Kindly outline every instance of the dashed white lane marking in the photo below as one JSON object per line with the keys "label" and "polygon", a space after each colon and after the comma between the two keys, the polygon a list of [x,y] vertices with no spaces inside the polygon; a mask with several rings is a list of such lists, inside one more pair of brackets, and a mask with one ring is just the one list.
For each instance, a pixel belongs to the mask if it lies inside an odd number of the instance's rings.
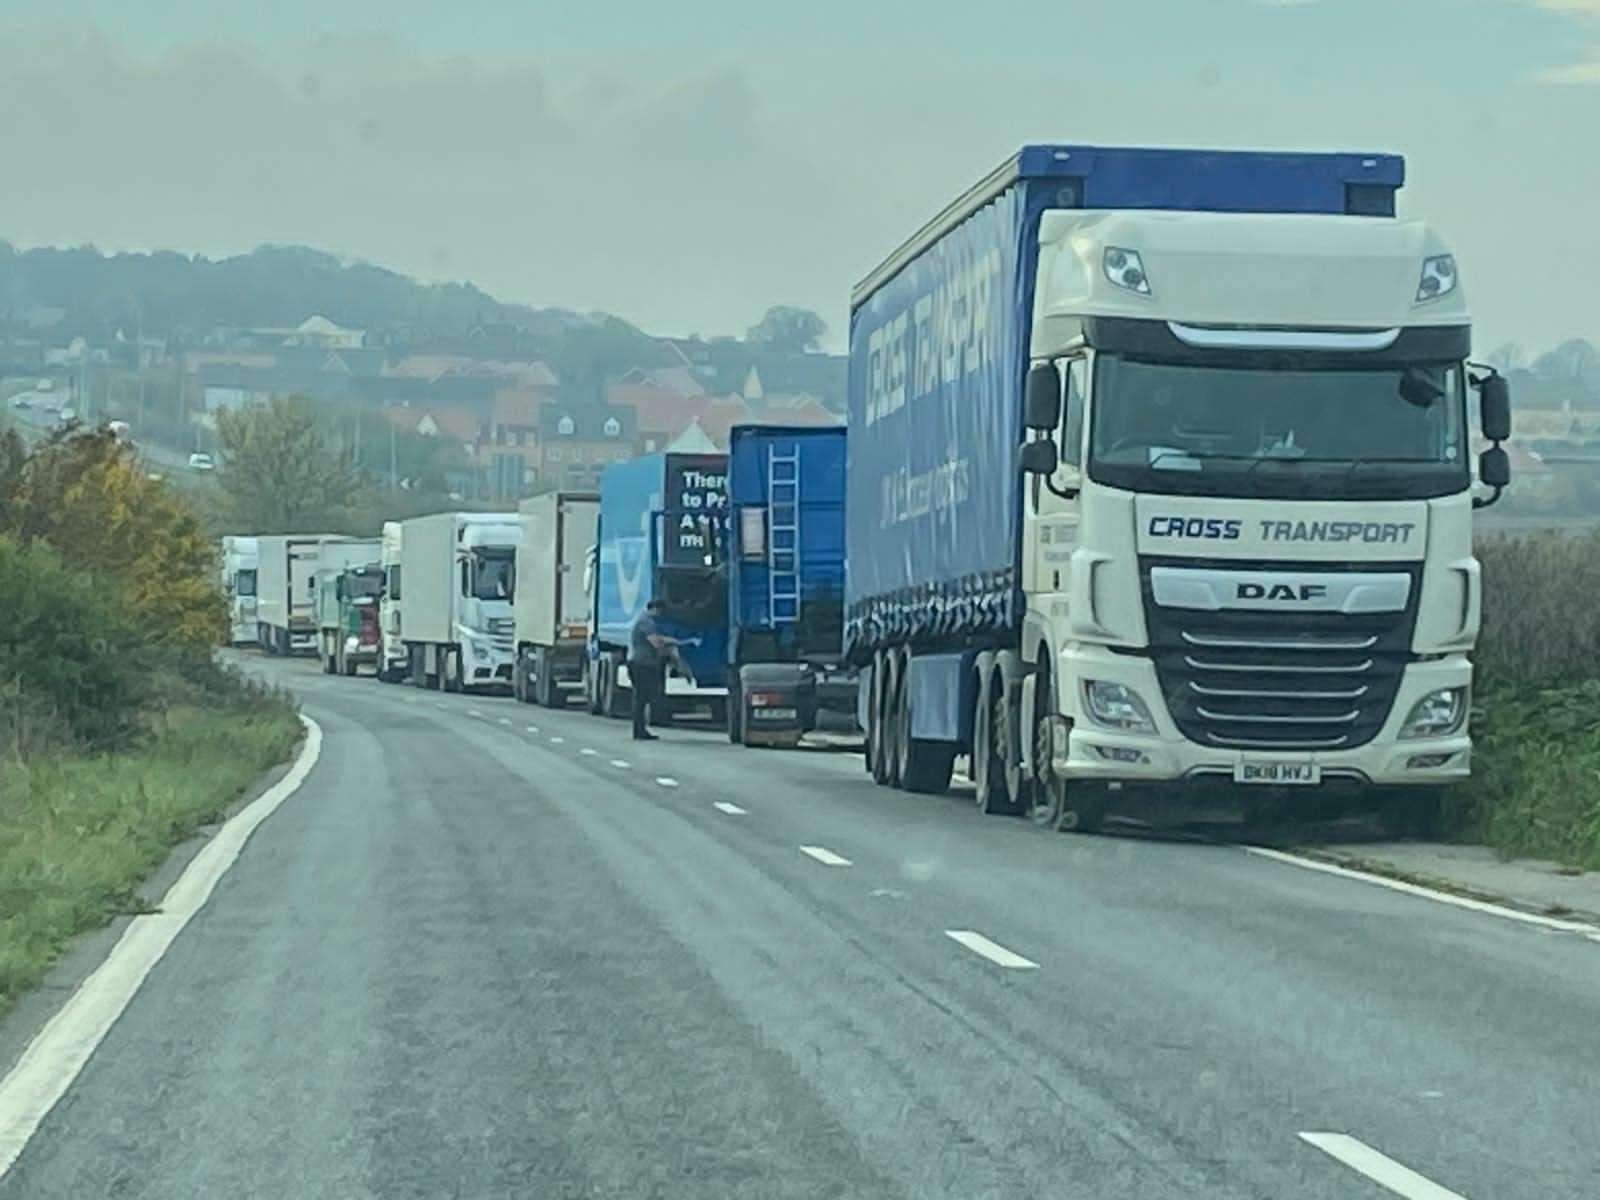
{"label": "dashed white lane marking", "polygon": [[978,954],[1003,967],[1014,969],[1037,969],[1039,964],[1013,952],[977,932],[964,930],[946,930],[946,935],[958,943]]}
{"label": "dashed white lane marking", "polygon": [[657,777],[655,781],[659,786],[670,788],[675,788],[679,786],[679,782],[675,778],[669,777]]}
{"label": "dashed white lane marking", "polygon": [[436,702],[436,707],[441,710],[445,710],[448,706],[443,702]]}
{"label": "dashed white lane marking", "polygon": [[540,728],[534,725],[529,725],[525,727],[527,733],[533,734],[537,734]]}
{"label": "dashed white lane marking", "polygon": [[503,717],[498,719],[498,723],[505,726],[508,726],[512,724],[511,719]]}
{"label": "dashed white lane marking", "polygon": [[628,761],[620,759],[610,759],[610,765],[616,768],[623,769],[627,769],[631,766]]}
{"label": "dashed white lane marking", "polygon": [[9,1074],[0,1080],[0,1180],[9,1171],[40,1124],[76,1078],[151,971],[189,921],[206,904],[218,882],[238,858],[255,829],[299,788],[319,758],[322,741],[320,725],[302,716],[307,736],[289,773],[225,823],[192,860],[153,912],[133,918],[110,954],[35,1037]]}
{"label": "dashed white lane marking", "polygon": [[467,709],[467,715],[479,718],[483,717],[483,713],[479,710],[475,709]]}
{"label": "dashed white lane marking", "polygon": [[745,815],[747,811],[738,805],[728,802],[722,801],[714,802],[713,807],[728,815]]}
{"label": "dashed white lane marking", "polygon": [[1600,942],[1600,931],[1592,924],[1533,914],[1488,902],[1450,894],[1423,886],[1264,847],[1242,846],[1247,853],[1305,869],[1368,883],[1406,894],[1484,914],[1496,916],[1553,931],[1582,934]]}
{"label": "dashed white lane marking", "polygon": [[824,865],[832,867],[844,867],[852,865],[851,861],[822,846],[803,845],[799,847],[800,851]]}
{"label": "dashed white lane marking", "polygon": [[560,736],[550,736],[549,741],[553,744],[562,744],[565,742],[565,738]]}
{"label": "dashed white lane marking", "polygon": [[1415,1172],[1353,1137],[1335,1133],[1300,1132],[1300,1138],[1357,1172],[1407,1200],[1466,1200],[1463,1196],[1440,1185]]}
{"label": "dashed white lane marking", "polygon": [[583,756],[595,756],[598,752],[592,748],[586,747],[580,748],[580,754]]}

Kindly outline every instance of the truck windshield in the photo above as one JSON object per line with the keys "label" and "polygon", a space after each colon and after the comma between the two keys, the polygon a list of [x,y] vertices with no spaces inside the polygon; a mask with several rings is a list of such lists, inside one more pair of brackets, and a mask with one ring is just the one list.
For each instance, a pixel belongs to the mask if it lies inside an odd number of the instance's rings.
{"label": "truck windshield", "polygon": [[236,572],[234,588],[235,595],[242,597],[255,597],[257,588],[256,577],[257,573],[255,569],[241,569]]}
{"label": "truck windshield", "polygon": [[1404,365],[1355,370],[1297,368],[1272,362],[1249,367],[1150,362],[1107,354],[1099,356],[1094,387],[1090,473],[1097,482],[1141,492],[1310,499],[1436,497],[1461,491],[1471,484],[1465,443],[1465,388],[1458,364]]}
{"label": "truck windshield", "polygon": [[383,576],[379,573],[359,573],[348,576],[346,583],[346,596],[353,600],[378,597],[383,591]]}
{"label": "truck windshield", "polygon": [[512,600],[514,596],[514,551],[474,549],[471,559],[471,595],[478,600]]}

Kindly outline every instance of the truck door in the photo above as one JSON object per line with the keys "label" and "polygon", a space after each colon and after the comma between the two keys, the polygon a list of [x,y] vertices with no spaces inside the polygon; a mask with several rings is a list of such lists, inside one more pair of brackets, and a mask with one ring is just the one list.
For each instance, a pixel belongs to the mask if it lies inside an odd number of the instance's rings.
{"label": "truck door", "polygon": [[1072,552],[1078,542],[1079,504],[1075,494],[1081,483],[1089,397],[1090,366],[1086,356],[1080,354],[1057,362],[1063,382],[1063,399],[1060,424],[1056,433],[1059,467],[1048,480],[1035,475],[1028,486],[1025,521],[1032,529],[1023,558],[1023,589],[1028,595],[1066,592]]}

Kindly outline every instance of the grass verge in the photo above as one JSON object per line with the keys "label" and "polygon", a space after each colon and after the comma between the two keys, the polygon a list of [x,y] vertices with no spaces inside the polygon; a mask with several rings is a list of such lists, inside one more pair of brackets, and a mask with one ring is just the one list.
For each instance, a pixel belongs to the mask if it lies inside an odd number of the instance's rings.
{"label": "grass verge", "polygon": [[73,935],[103,924],[118,914],[140,911],[136,887],[163,862],[172,847],[221,815],[264,771],[288,758],[302,733],[292,705],[283,696],[235,683],[220,694],[190,694],[169,704],[139,748],[125,753],[90,755],[55,753],[0,764],[0,1016],[43,976]]}
{"label": "grass verge", "polygon": [[1600,678],[1578,684],[1544,687],[1523,684],[1491,686],[1478,696],[1473,728],[1475,746],[1473,778],[1455,792],[1451,809],[1457,839],[1481,842],[1508,857],[1524,856],[1548,858],[1573,867],[1600,871]]}

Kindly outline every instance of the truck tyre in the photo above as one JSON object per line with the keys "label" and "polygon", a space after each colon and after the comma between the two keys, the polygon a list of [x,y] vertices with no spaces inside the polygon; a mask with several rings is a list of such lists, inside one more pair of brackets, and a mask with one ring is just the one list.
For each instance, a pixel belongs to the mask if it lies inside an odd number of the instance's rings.
{"label": "truck tyre", "polygon": [[975,801],[979,811],[990,815],[1007,813],[1012,811],[1005,783],[1005,764],[1002,757],[1002,744],[995,735],[1003,733],[1005,696],[998,669],[985,670],[980,666],[978,670],[977,702],[974,721],[972,756],[972,776],[975,787]]}
{"label": "truck tyre", "polygon": [[738,745],[744,744],[744,694],[739,670],[736,666],[730,673],[729,682],[729,695],[726,710],[726,726],[729,742]]}
{"label": "truck tyre", "polygon": [[899,783],[895,750],[897,744],[899,709],[903,684],[900,667],[901,655],[897,648],[883,652],[883,686],[879,696],[877,753],[878,767],[877,781],[886,786],[897,787]]}
{"label": "truck tyre", "polygon": [[1052,749],[1049,719],[1054,716],[1056,705],[1047,646],[1037,674],[1032,736],[1033,786],[1028,811],[1031,820],[1037,828],[1053,830],[1058,828],[1065,805],[1065,781],[1057,778],[1051,763]]}
{"label": "truck tyre", "polygon": [[726,724],[728,719],[729,703],[727,697],[713,697],[709,703],[709,716],[713,724]]}
{"label": "truck tyre", "polygon": [[332,675],[336,673],[337,669],[336,652],[329,652],[326,635],[321,635],[319,650],[324,674]]}
{"label": "truck tyre", "polygon": [[583,676],[585,707],[590,715],[599,716],[601,711],[601,697],[599,660],[586,657],[583,666]]}
{"label": "truck tyre", "polygon": [[882,696],[886,671],[885,656],[881,650],[873,654],[868,699],[865,755],[867,772],[871,775],[875,783],[882,784],[886,777],[882,769],[883,737]]}
{"label": "truck tyre", "polygon": [[1031,781],[1022,768],[1021,741],[1023,735],[1021,705],[1021,682],[1024,668],[1020,658],[1009,652],[1000,652],[996,657],[994,672],[1001,700],[995,711],[996,742],[1003,767],[1002,777],[1007,808],[1012,814],[1026,813],[1031,803]]}
{"label": "truck tyre", "polygon": [[533,684],[534,700],[540,707],[551,708],[558,707],[557,698],[559,694],[554,688],[548,653],[541,649],[535,649],[531,665],[534,671]]}
{"label": "truck tyre", "polygon": [[341,666],[342,674],[348,677],[355,677],[358,673],[358,665],[356,661],[341,650]]}
{"label": "truck tyre", "polygon": [[514,699],[520,703],[529,703],[526,684],[526,657],[520,648],[512,666],[511,690]]}
{"label": "truck tyre", "polygon": [[447,647],[441,652],[439,667],[443,690],[448,693],[459,693],[463,690],[459,673],[460,651],[455,647]]}

